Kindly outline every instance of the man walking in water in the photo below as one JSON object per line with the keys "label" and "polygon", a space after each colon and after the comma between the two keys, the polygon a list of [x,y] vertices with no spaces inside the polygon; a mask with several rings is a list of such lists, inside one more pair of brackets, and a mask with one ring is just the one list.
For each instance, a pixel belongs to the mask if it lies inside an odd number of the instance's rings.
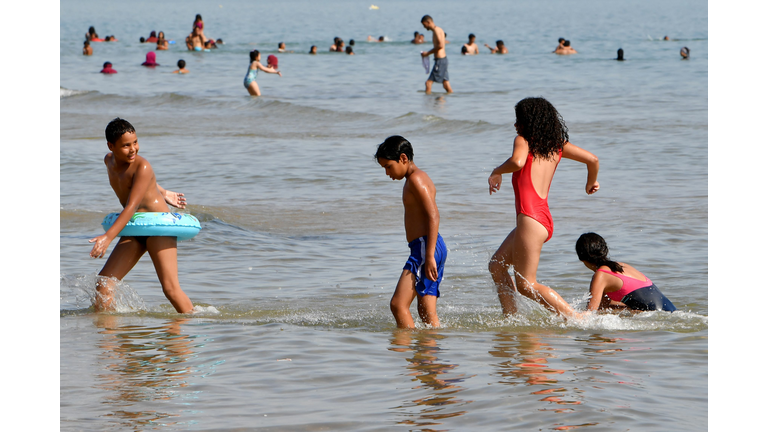
{"label": "man walking in water", "polygon": [[421,18],[421,22],[425,29],[433,32],[433,49],[421,53],[422,57],[426,57],[434,53],[434,67],[425,84],[425,94],[431,94],[432,82],[442,83],[447,93],[452,93],[452,89],[449,83],[449,78],[447,69],[448,65],[448,61],[446,56],[445,43],[445,33],[440,27],[436,26],[432,19],[428,14]]}

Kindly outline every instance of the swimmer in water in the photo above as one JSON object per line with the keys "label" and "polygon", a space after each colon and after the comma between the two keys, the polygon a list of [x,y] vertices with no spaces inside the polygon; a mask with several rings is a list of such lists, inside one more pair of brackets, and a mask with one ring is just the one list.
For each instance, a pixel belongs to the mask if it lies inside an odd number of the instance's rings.
{"label": "swimmer in water", "polygon": [[576,250],[579,260],[594,273],[590,285],[591,297],[587,307],[587,311],[595,311],[599,309],[626,309],[646,311],[660,310],[672,312],[677,309],[670,300],[664,296],[651,280],[638,270],[626,263],[613,261],[608,258],[609,249],[604,239],[596,233],[585,233],[580,236],[576,243]]}
{"label": "swimmer in water", "polygon": [[278,52],[282,53],[286,51],[285,44],[284,42],[279,42],[278,47]]}
{"label": "swimmer in water", "polygon": [[681,58],[685,60],[689,58],[690,52],[689,48],[687,47],[683,47],[680,51]]}
{"label": "swimmer in water", "polygon": [[110,62],[106,62],[103,64],[103,68],[100,72],[100,73],[107,74],[114,74],[118,72],[112,67],[112,63]]}
{"label": "swimmer in water", "polygon": [[[599,160],[595,155],[570,143],[567,128],[561,116],[550,102],[540,97],[521,99],[515,106],[517,135],[514,139],[512,156],[492,171],[488,179],[490,195],[500,190],[503,174],[511,173],[515,198],[516,226],[501,244],[489,262],[489,270],[495,283],[503,314],[509,316],[518,312],[514,291],[539,303],[549,310],[565,317],[579,316],[566,301],[554,290],[537,282],[537,271],[543,246],[553,236],[554,226],[547,200],[554,173],[561,159],[566,158],[585,164],[587,168],[586,193],[590,196],[599,190],[598,176]],[[514,268],[514,277],[510,276],[509,267]]]}
{"label": "swimmer in water", "polygon": [[[277,74],[282,77],[282,74],[276,68],[266,67],[260,63],[260,53],[258,50],[254,50],[249,53],[251,62],[247,71],[247,73],[244,79],[244,85],[251,96],[259,96],[261,95],[259,87],[256,81],[256,78],[259,70],[272,74]],[[275,56],[275,67],[277,64]]]}
{"label": "swimmer in water", "polygon": [[313,45],[312,45],[310,49],[309,54],[317,55],[317,46]]}
{"label": "swimmer in water", "polygon": [[185,69],[186,64],[185,60],[181,59],[177,62],[177,65],[179,69],[172,72],[174,73],[181,74],[185,74],[189,72],[186,68]]}
{"label": "swimmer in water", "polygon": [[565,39],[561,37],[561,38],[558,39],[558,45],[554,51],[552,52],[555,53],[559,50],[563,49],[563,44],[565,41]]}
{"label": "swimmer in water", "polygon": [[379,40],[374,39],[373,37],[369,35],[367,39],[369,43],[370,42],[384,42],[385,40],[384,36],[381,36],[377,39]]}
{"label": "swimmer in water", "polygon": [[201,25],[195,25],[193,31],[187,36],[186,41],[186,45],[188,50],[201,51],[203,50],[206,42],[202,35]]}
{"label": "swimmer in water", "polygon": [[354,54],[352,46],[347,46],[346,50],[346,54],[349,55],[354,55]]}
{"label": "swimmer in water", "polygon": [[492,54],[508,54],[508,50],[504,44],[503,40],[497,40],[496,43],[496,48],[492,47],[485,43],[485,47],[489,48]]}
{"label": "swimmer in water", "polygon": [[563,43],[563,47],[556,50],[555,53],[559,55],[565,55],[576,54],[577,52],[573,47],[572,49],[571,44],[569,40],[565,40]]}
{"label": "swimmer in water", "polygon": [[165,38],[164,32],[161,31],[158,33],[156,50],[168,50],[169,44],[169,43]]}
{"label": "swimmer in water", "polygon": [[[475,55],[479,54],[479,49],[475,41],[476,38],[474,34],[468,34],[468,43],[463,45],[462,54],[467,55]],[[465,51],[464,47],[466,49],[466,53]]]}
{"label": "swimmer in water", "polygon": [[622,48],[619,48],[617,52],[617,56],[616,60],[619,61],[624,61],[624,52]]}
{"label": "swimmer in water", "polygon": [[159,63],[156,62],[156,53],[151,51],[146,54],[146,57],[145,62],[140,65],[144,66],[151,67],[159,66]]}
{"label": "swimmer in water", "polygon": [[[155,173],[147,160],[138,155],[139,145],[135,129],[127,120],[116,118],[107,125],[105,132],[108,147],[110,151],[103,159],[107,169],[110,184],[124,208],[111,227],[103,234],[88,241],[94,244],[90,254],[91,258],[100,258],[104,256],[111,242],[118,238],[119,234],[137,212],[170,212],[168,205],[184,209],[187,202],[182,194],[163,189],[156,181]],[[153,263],[164,294],[178,313],[189,313],[193,311],[193,304],[181,288],[178,280],[177,237],[161,236],[138,237],[121,235],[98,276],[96,286],[96,294],[93,305],[96,312],[111,311],[115,308],[114,302],[115,280],[119,281],[124,278],[147,251]]]}
{"label": "swimmer in water", "polygon": [[85,40],[89,41],[90,42],[103,42],[104,40],[98,37],[98,35],[95,30],[96,29],[92,26],[91,26],[85,36]]}
{"label": "swimmer in water", "polygon": [[144,41],[147,43],[157,43],[158,39],[156,32],[154,31],[155,30],[151,31],[150,36]]}
{"label": "swimmer in water", "polygon": [[89,56],[93,54],[93,49],[90,45],[90,42],[86,40],[85,42],[84,40],[83,55]]}

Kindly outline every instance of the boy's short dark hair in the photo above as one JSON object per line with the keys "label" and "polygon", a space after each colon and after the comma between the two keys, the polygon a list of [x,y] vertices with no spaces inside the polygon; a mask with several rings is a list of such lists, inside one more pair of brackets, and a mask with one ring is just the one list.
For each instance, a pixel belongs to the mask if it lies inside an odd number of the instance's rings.
{"label": "boy's short dark hair", "polygon": [[375,155],[375,159],[395,160],[395,161],[399,160],[401,154],[405,154],[409,161],[413,161],[413,151],[411,143],[403,137],[398,135],[394,135],[387,138],[384,142],[380,144]]}
{"label": "boy's short dark hair", "polygon": [[565,41],[565,39],[561,37],[561,38],[558,39],[558,42],[561,43]]}
{"label": "boy's short dark hair", "polygon": [[181,59],[177,62],[177,66],[181,69],[184,68],[186,64],[185,60]]}
{"label": "boy's short dark hair", "polygon": [[571,41],[567,40],[563,42],[563,46],[568,47],[570,46],[570,42]]}
{"label": "boy's short dark hair", "polygon": [[474,34],[470,33],[468,37],[468,39],[471,39],[476,37]]}
{"label": "boy's short dark hair", "polygon": [[145,39],[142,35],[142,37],[140,37],[140,42],[143,43],[145,42]]}
{"label": "boy's short dark hair", "polygon": [[349,44],[351,46],[355,45],[355,43],[354,39],[350,39]]}
{"label": "boy's short dark hair", "polygon": [[497,40],[496,43],[497,46],[504,46],[504,44],[503,40]]}
{"label": "boy's short dark hair", "polygon": [[107,141],[114,144],[116,141],[126,133],[135,133],[135,128],[126,120],[122,119],[118,117],[109,122],[105,130],[105,133]]}
{"label": "boy's short dark hair", "polygon": [[428,15],[424,15],[421,20],[420,22],[423,23],[429,21],[433,21],[432,17]]}

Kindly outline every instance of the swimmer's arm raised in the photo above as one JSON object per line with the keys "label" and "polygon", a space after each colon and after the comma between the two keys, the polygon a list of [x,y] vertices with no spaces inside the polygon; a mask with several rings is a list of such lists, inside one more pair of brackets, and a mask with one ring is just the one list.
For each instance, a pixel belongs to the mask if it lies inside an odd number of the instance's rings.
{"label": "swimmer's arm raised", "polygon": [[599,168],[599,160],[597,156],[568,142],[566,142],[563,148],[563,157],[583,163],[587,165],[588,173],[588,177],[585,190],[587,194],[592,194],[598,191],[600,186],[597,179]]}
{"label": "swimmer's arm raised", "polygon": [[149,163],[145,159],[141,163],[133,177],[133,182],[127,202],[123,210],[113,224],[106,233],[89,240],[90,243],[95,243],[90,254],[92,258],[101,258],[105,253],[109,245],[119,234],[136,212],[154,179],[154,173]]}
{"label": "swimmer's arm raised", "polygon": [[511,157],[507,159],[504,163],[494,169],[488,179],[490,194],[499,190],[502,182],[502,174],[513,173],[522,169],[526,162],[529,150],[528,144],[525,139],[518,135],[515,139],[513,153]]}

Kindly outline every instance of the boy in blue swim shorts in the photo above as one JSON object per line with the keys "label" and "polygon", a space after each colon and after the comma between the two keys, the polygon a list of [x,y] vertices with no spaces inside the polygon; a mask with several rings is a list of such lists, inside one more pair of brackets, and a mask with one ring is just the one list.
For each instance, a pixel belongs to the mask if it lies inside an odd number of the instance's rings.
{"label": "boy in blue swim shorts", "polygon": [[390,307],[399,328],[416,328],[410,312],[410,306],[416,297],[418,300],[418,312],[422,322],[436,328],[440,326],[436,310],[436,300],[440,295],[439,286],[443,276],[443,270],[448,250],[438,231],[439,225],[439,214],[435,199],[436,189],[428,175],[414,164],[412,146],[404,137],[395,135],[388,138],[378,147],[375,157],[378,163],[384,168],[387,175],[394,180],[405,180],[402,197],[405,210],[405,230],[411,253],[405,265],[390,303]]}

